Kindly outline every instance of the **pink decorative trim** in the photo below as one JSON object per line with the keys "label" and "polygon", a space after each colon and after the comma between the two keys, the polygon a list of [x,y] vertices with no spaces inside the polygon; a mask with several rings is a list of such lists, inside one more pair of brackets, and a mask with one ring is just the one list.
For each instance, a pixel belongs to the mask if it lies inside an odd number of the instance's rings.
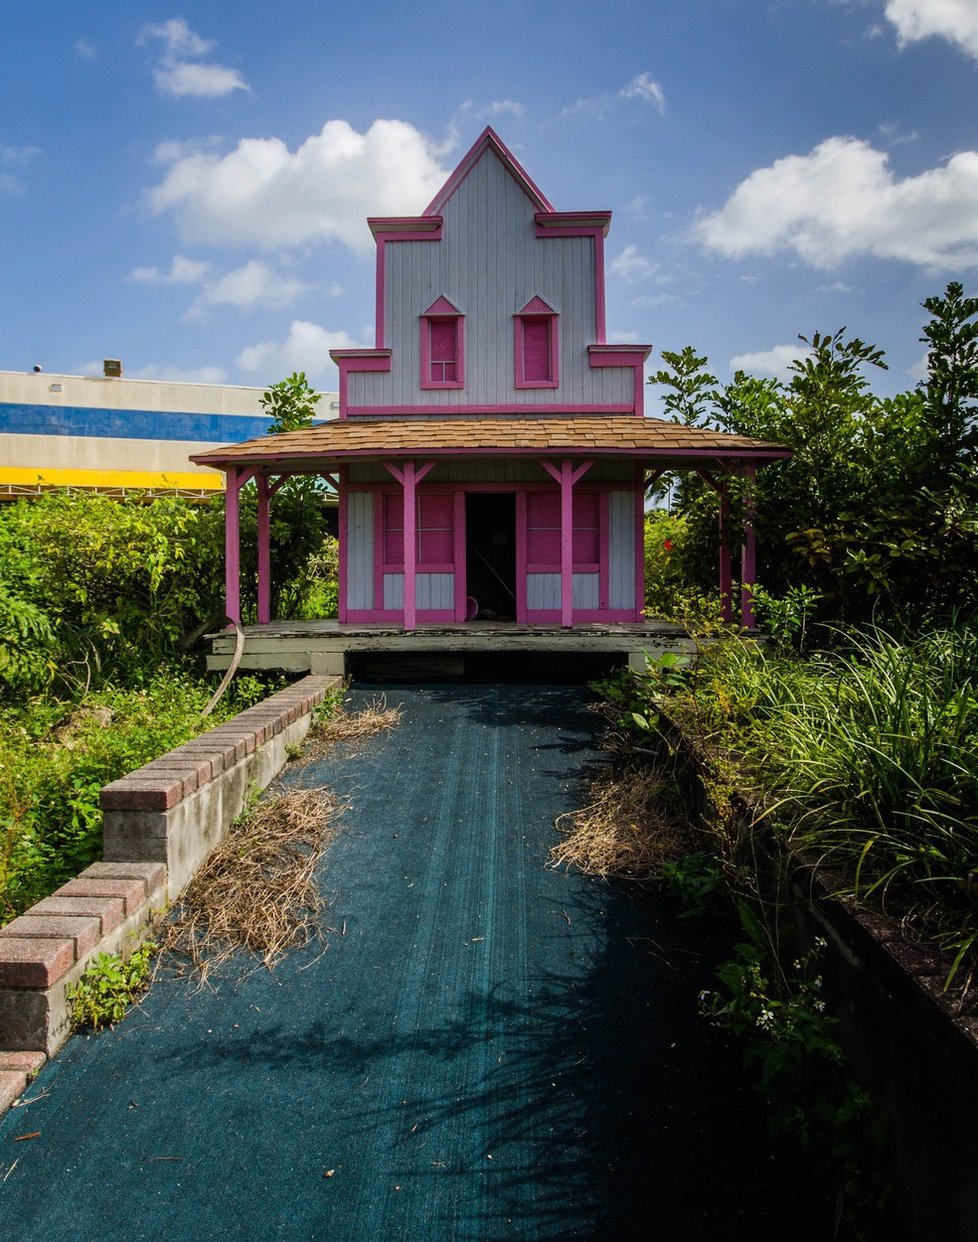
{"label": "pink decorative trim", "polygon": [[518,623],[526,623],[527,615],[527,557],[528,553],[527,526],[527,488],[516,491],[516,619]]}
{"label": "pink decorative trim", "polygon": [[[635,620],[634,614],[629,610],[601,610],[588,609],[574,611],[574,621],[579,624],[584,624],[592,622],[630,622]],[[563,624],[561,610],[551,609],[530,609],[525,624]]]}
{"label": "pink decorative trim", "polygon": [[418,217],[367,217],[367,223],[374,237],[383,237],[389,240],[403,239],[405,235],[422,234],[426,239],[434,232],[440,232],[443,224],[442,216],[428,214]]}
{"label": "pink decorative trim", "polygon": [[437,215],[475,166],[485,150],[492,149],[500,160],[531,200],[539,212],[553,213],[553,207],[538,188],[517,160],[491,127],[487,127],[466,154],[423,213],[424,218]]}
{"label": "pink decorative trim", "polygon": [[346,419],[348,411],[348,400],[349,374],[356,372],[390,372],[392,364],[392,350],[379,349],[331,350],[330,355],[339,368],[339,419]]}
{"label": "pink decorative trim", "polygon": [[552,210],[535,213],[536,236],[607,236],[612,218],[612,211],[574,212],[557,212]]}
{"label": "pink decorative trim", "polygon": [[[618,403],[591,403],[515,404],[501,403],[496,405],[430,404],[380,406],[347,406],[348,417],[377,417],[430,414],[445,417],[460,415],[497,415],[588,414],[631,414],[635,411],[633,402]],[[451,449],[447,451],[453,455],[460,450]],[[485,449],[475,450],[485,456]],[[706,456],[717,456],[711,450]],[[212,464],[215,459],[208,457],[208,463]],[[743,450],[739,450],[737,456],[743,456]],[[631,456],[635,450],[628,450]]]}
{"label": "pink decorative trim", "polygon": [[[559,388],[559,315],[550,306],[536,295],[525,307],[514,316],[514,386],[518,389]],[[549,361],[550,379],[525,379],[525,331],[528,322],[546,322],[549,330]]]}
{"label": "pink decorative trim", "polygon": [[634,620],[639,621],[645,613],[645,565],[644,542],[645,494],[645,469],[640,463],[636,465],[634,559],[635,601]]}
{"label": "pink decorative trim", "polygon": [[346,621],[348,582],[348,571],[347,566],[349,554],[348,509],[347,471],[345,467],[338,472],[337,487],[339,521],[338,525],[339,539],[339,558],[338,620],[341,624]]}
{"label": "pink decorative trim", "polygon": [[453,541],[454,549],[454,621],[463,623],[467,618],[467,599],[466,513],[465,491],[459,488],[453,489],[454,503],[453,511],[454,519]]}
{"label": "pink decorative trim", "polygon": [[591,368],[608,367],[642,367],[652,350],[652,345],[616,344],[590,344],[587,348]]}
{"label": "pink decorative trim", "polygon": [[607,233],[607,229],[600,234],[595,233],[593,237],[595,293],[595,327],[596,343],[603,344],[606,340],[606,289],[605,266],[605,252],[604,239]]}
{"label": "pink decorative trim", "polygon": [[719,537],[719,583],[722,619],[729,624],[733,621],[732,590],[732,562],[731,551],[726,542],[726,527],[730,519],[730,500],[722,489],[720,495],[721,499],[718,519]]}
{"label": "pink decorative trim", "polygon": [[[757,579],[756,533],[750,511],[744,525],[744,537],[741,554],[741,624],[745,629],[752,630],[756,629],[756,618],[753,605],[753,590]],[[752,466],[745,466],[744,473],[749,480],[753,481],[756,471]]]}

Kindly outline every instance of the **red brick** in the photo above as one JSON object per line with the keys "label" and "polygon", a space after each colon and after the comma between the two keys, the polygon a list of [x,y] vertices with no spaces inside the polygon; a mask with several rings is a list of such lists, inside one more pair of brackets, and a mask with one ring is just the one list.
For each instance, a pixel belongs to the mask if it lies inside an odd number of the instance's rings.
{"label": "red brick", "polygon": [[66,973],[75,964],[74,941],[70,939],[37,939],[6,937],[0,939],[0,986],[42,989],[49,987]]}
{"label": "red brick", "polygon": [[[225,768],[225,757],[229,749],[228,745],[215,742],[209,745],[205,744],[192,743],[171,752],[168,757],[175,759],[181,758],[193,759],[205,762],[209,765],[211,774],[210,779],[214,779]],[[231,762],[233,762],[234,752],[233,745],[230,749]]]}
{"label": "red brick", "polygon": [[213,775],[210,757],[182,752],[169,752],[164,756],[145,765],[139,770],[139,774],[146,774],[154,777],[162,773],[192,773],[196,780],[195,788],[210,781]]}
{"label": "red brick", "polygon": [[0,1112],[6,1111],[23,1093],[27,1085],[27,1078],[25,1072],[15,1071],[0,1071]]}
{"label": "red brick", "polygon": [[101,810],[134,810],[157,811],[167,810],[177,805],[184,798],[184,783],[180,775],[169,778],[162,776],[155,778],[125,777],[102,788],[100,796]]}
{"label": "red brick", "polygon": [[137,781],[165,781],[169,780],[180,781],[182,785],[182,796],[187,797],[199,787],[199,778],[196,770],[178,765],[173,767],[165,766],[161,759],[145,766],[130,774],[130,779]]}
{"label": "red brick", "polygon": [[29,1075],[35,1074],[47,1062],[47,1055],[42,1051],[0,1051],[0,1071],[19,1071]]}
{"label": "red brick", "polygon": [[125,913],[129,915],[146,903],[147,889],[144,880],[138,877],[122,878],[77,877],[54,891],[53,897],[70,897],[95,898],[108,897],[121,898],[125,905]]}
{"label": "red brick", "polygon": [[9,936],[36,939],[73,939],[74,953],[76,961],[95,948],[101,938],[101,922],[96,916],[76,916],[34,915],[30,912],[15,919],[0,930],[0,938]]}
{"label": "red brick", "polygon": [[122,897],[102,896],[49,896],[31,908],[32,915],[67,915],[71,916],[90,915],[98,917],[101,923],[101,935],[105,936],[121,924],[125,916],[125,905]]}
{"label": "red brick", "polygon": [[122,862],[100,861],[89,866],[76,878],[83,879],[125,879],[138,878],[144,881],[148,894],[166,882],[166,866],[158,862],[148,862],[130,861]]}

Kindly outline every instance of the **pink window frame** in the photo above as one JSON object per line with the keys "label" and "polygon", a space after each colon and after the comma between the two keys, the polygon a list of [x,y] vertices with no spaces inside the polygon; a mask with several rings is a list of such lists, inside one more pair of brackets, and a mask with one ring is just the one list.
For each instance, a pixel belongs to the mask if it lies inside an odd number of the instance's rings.
{"label": "pink window frame", "polygon": [[[559,387],[559,315],[540,298],[536,296],[519,312],[514,316],[514,387],[521,390],[530,389],[553,389]],[[524,336],[526,324],[531,321],[547,323],[549,332],[550,379],[525,379],[525,343]]]}
{"label": "pink window frame", "polygon": [[[445,298],[441,297],[420,315],[420,387],[425,390],[442,389],[462,389],[465,385],[465,350],[464,315]],[[456,359],[456,378],[452,380],[439,380],[432,378],[432,366],[431,329],[434,322],[452,322],[455,327]]]}

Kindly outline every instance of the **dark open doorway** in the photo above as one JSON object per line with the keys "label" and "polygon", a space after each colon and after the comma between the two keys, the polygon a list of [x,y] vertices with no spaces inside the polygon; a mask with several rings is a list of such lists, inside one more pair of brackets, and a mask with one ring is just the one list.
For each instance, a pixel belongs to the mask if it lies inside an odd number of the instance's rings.
{"label": "dark open doorway", "polygon": [[489,493],[466,494],[466,594],[476,604],[478,619],[499,620],[516,620],[516,499],[514,493]]}

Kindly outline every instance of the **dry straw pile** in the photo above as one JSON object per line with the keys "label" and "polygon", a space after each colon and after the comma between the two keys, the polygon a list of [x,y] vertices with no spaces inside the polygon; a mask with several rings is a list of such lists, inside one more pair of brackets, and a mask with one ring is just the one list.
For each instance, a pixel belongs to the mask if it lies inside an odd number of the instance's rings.
{"label": "dry straw pile", "polygon": [[689,828],[681,801],[667,775],[653,766],[631,765],[607,768],[587,783],[587,804],[578,810],[560,815],[555,824],[564,837],[550,852],[551,866],[574,866],[585,874],[604,878],[617,877],[640,881],[651,881],[659,876],[664,863],[681,855],[689,849]]}
{"label": "dry straw pile", "polygon": [[[226,964],[240,949],[247,950],[270,969],[287,951],[305,945],[326,930],[321,917],[326,906],[314,879],[318,861],[336,834],[345,805],[327,786],[286,790],[279,785],[237,820],[188,885],[175,916],[162,928],[158,937],[163,948],[190,960],[205,982],[209,973]],[[304,765],[340,743],[356,744],[377,733],[394,727],[400,720],[401,708],[388,708],[382,699],[351,715],[340,710],[310,729],[309,742],[300,762]]]}

